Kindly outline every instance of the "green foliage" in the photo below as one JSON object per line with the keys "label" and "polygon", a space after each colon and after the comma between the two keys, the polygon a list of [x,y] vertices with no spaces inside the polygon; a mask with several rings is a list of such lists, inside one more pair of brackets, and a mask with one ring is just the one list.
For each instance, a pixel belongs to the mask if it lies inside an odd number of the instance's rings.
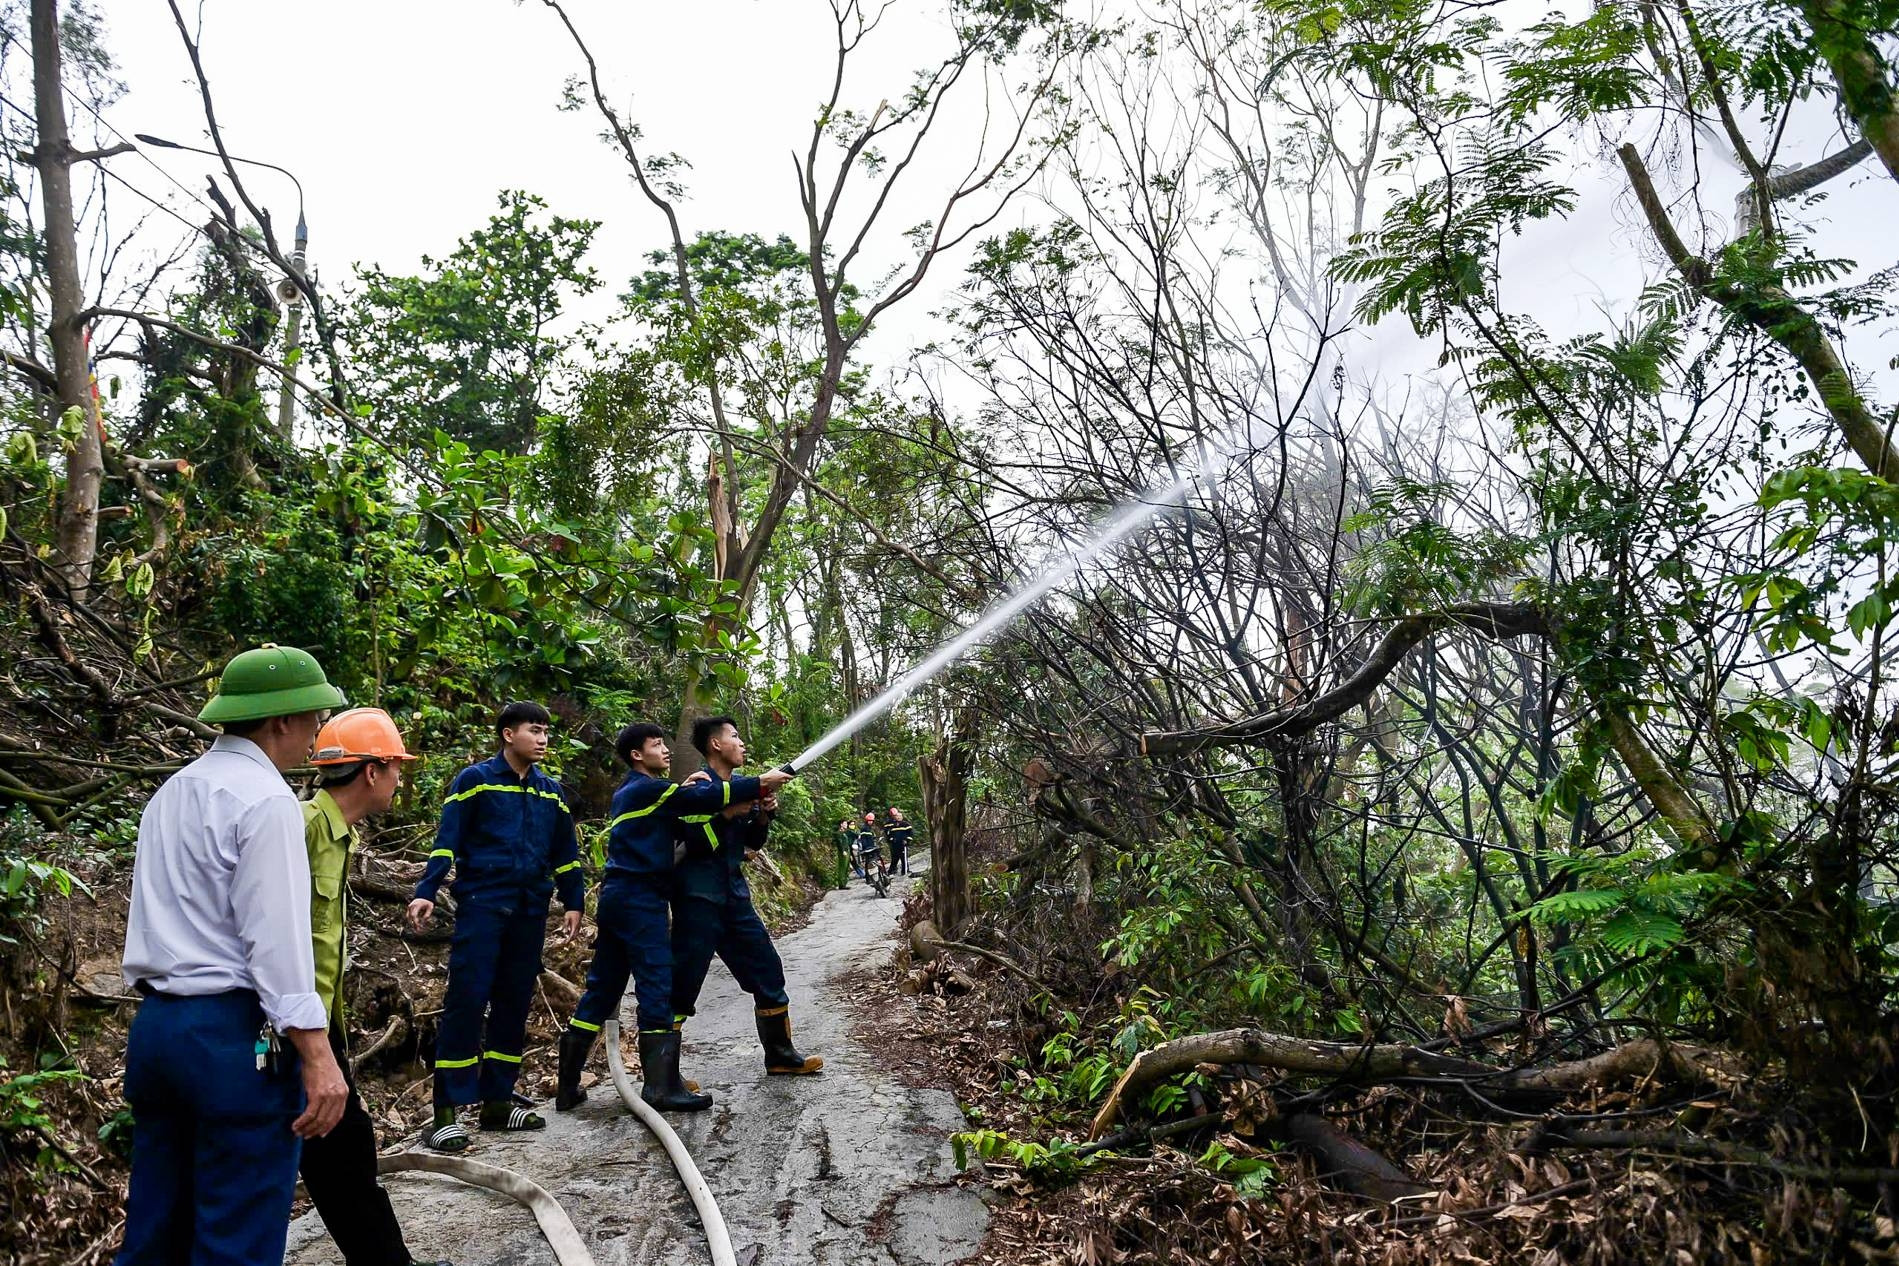
{"label": "green foliage", "polygon": [[1778,470],[1767,481],[1760,496],[1763,508],[1783,512],[1774,545],[1785,563],[1775,568],[1736,575],[1731,582],[1744,606],[1761,610],[1760,623],[1771,649],[1786,651],[1810,645],[1838,655],[1847,653],[1838,639],[1849,636],[1859,643],[1890,627],[1899,604],[1899,579],[1883,564],[1891,542],[1899,537],[1899,485],[1857,469],[1797,465]]}
{"label": "green foliage", "polygon": [[1455,159],[1458,174],[1436,178],[1392,207],[1379,230],[1361,236],[1330,265],[1335,278],[1364,289],[1356,311],[1368,323],[1401,311],[1421,337],[1465,324],[1492,306],[1494,248],[1501,237],[1520,235],[1529,223],[1572,211],[1577,201],[1573,189],[1546,176],[1561,156],[1552,146],[1503,132],[1479,132],[1463,140]]}
{"label": "green foliage", "polygon": [[[0,1117],[0,1135],[29,1131],[44,1132],[43,1138],[50,1136],[54,1123],[45,1110],[44,1093],[47,1088],[59,1084],[84,1080],[84,1074],[78,1070],[51,1068],[4,1078],[7,1061],[0,1056]],[[38,1150],[37,1163],[41,1169],[54,1168],[64,1163],[49,1142]]]}
{"label": "green foliage", "polygon": [[1356,591],[1355,607],[1368,614],[1404,615],[1431,611],[1452,603],[1485,597],[1501,582],[1518,573],[1534,542],[1493,531],[1461,531],[1438,521],[1453,492],[1449,485],[1400,480],[1375,489],[1359,512],[1344,519],[1343,530],[1369,537],[1352,559],[1349,572]]}
{"label": "green foliage", "polygon": [[340,662],[347,647],[347,630],[355,605],[348,575],[336,568],[333,561],[341,552],[341,543],[331,525],[292,506],[257,538],[207,540],[196,555],[211,586],[208,598],[210,616],[237,645],[273,641],[308,649],[323,662]]}
{"label": "green foliage", "polygon": [[414,444],[439,430],[476,449],[521,454],[533,447],[544,428],[550,386],[562,365],[564,341],[551,330],[572,297],[587,295],[600,285],[596,274],[582,262],[598,226],[597,222],[542,215],[547,203],[530,193],[507,190],[486,227],[470,232],[445,259],[423,258],[424,275],[398,277],[371,266],[360,273],[361,288],[339,322],[353,361],[381,404],[375,415],[376,430],[399,444]]}
{"label": "green foliage", "polygon": [[1249,1199],[1262,1199],[1278,1177],[1276,1168],[1265,1157],[1236,1155],[1216,1139],[1198,1159],[1197,1164],[1231,1182],[1238,1197]]}
{"label": "green foliage", "polygon": [[129,1108],[122,1107],[114,1111],[100,1126],[98,1136],[103,1147],[112,1154],[129,1161],[132,1147],[134,1128],[133,1114]]}
{"label": "green foliage", "polygon": [[1078,1019],[1072,1011],[1064,1014],[1064,1028],[1045,1042],[1040,1053],[1043,1067],[1060,1074],[1059,1082],[1037,1086],[1038,1097],[1059,1100],[1078,1105],[1096,1104],[1112,1085],[1119,1071],[1119,1062],[1116,1052],[1110,1048],[1083,1049],[1079,1047]]}
{"label": "green foliage", "polygon": [[1062,1139],[1053,1139],[1045,1143],[1014,1139],[1005,1133],[985,1128],[953,1133],[951,1139],[953,1157],[959,1169],[967,1169],[974,1160],[1013,1163],[1034,1179],[1054,1183],[1071,1178],[1092,1164],[1094,1154],[1086,1156],[1078,1155],[1078,1145]]}
{"label": "green foliage", "polygon": [[[1745,882],[1720,872],[1686,869],[1679,858],[1656,860],[1634,852],[1611,856],[1565,856],[1549,859],[1551,872],[1570,877],[1576,886],[1545,897],[1528,907],[1524,917],[1543,927],[1569,925],[1600,941],[1611,954],[1630,961],[1659,958],[1686,945],[1689,925],[1746,889]],[[1584,938],[1573,952],[1586,953],[1590,940]]]}
{"label": "green foliage", "polygon": [[75,886],[84,886],[65,868],[35,856],[39,828],[32,820],[25,806],[15,803],[0,820],[0,946],[19,943],[19,933],[33,921],[46,893],[69,897]]}

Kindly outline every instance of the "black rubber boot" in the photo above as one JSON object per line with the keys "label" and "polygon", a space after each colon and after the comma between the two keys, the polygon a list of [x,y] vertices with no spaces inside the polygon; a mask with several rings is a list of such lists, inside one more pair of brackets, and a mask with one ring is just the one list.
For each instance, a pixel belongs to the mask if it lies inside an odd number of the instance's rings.
{"label": "black rubber boot", "polygon": [[567,1112],[586,1100],[586,1092],[580,1085],[581,1076],[596,1036],[594,1032],[570,1027],[561,1034],[558,1049],[557,1091],[555,1098],[555,1110]]}
{"label": "black rubber boot", "polygon": [[756,1015],[757,1032],[763,1047],[768,1075],[809,1075],[821,1071],[824,1061],[819,1057],[804,1057],[792,1044],[788,1007],[757,1010]]}
{"label": "black rubber boot", "polygon": [[[681,1083],[687,1091],[697,1094],[702,1090],[699,1082],[682,1076]],[[675,1016],[672,1026],[673,1033],[681,1035],[681,1047],[683,1056],[683,1024],[686,1017],[680,1016]]]}
{"label": "black rubber boot", "polygon": [[681,1038],[679,1031],[642,1032],[637,1036],[643,1076],[641,1099],[657,1110],[667,1112],[693,1112],[706,1110],[712,1106],[712,1096],[690,1092],[681,1079],[679,1069]]}

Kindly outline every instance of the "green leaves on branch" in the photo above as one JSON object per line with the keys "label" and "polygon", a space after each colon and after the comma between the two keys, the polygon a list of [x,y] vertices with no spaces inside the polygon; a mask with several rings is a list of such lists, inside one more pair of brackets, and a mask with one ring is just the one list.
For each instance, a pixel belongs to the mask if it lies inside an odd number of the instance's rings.
{"label": "green leaves on branch", "polygon": [[360,274],[363,287],[342,314],[341,329],[362,380],[358,393],[378,399],[378,426],[410,443],[424,442],[438,428],[477,447],[524,454],[536,445],[551,384],[564,361],[564,345],[549,330],[572,298],[593,292],[600,280],[583,262],[598,223],[547,215],[544,200],[513,190],[500,195],[500,210],[441,261],[424,256],[422,274],[402,277],[369,267]]}
{"label": "green leaves on branch", "polygon": [[1806,465],[1777,470],[1766,482],[1760,500],[1764,510],[1785,512],[1773,541],[1778,563],[1773,568],[1736,575],[1732,583],[1743,606],[1763,608],[1758,622],[1770,649],[1784,653],[1808,646],[1836,655],[1847,654],[1842,635],[1861,643],[1890,626],[1899,603],[1899,578],[1888,564],[1889,542],[1899,538],[1899,486],[1857,468],[1834,468]]}
{"label": "green leaves on branch", "polygon": [[1398,479],[1375,490],[1362,510],[1344,519],[1343,531],[1372,537],[1354,556],[1349,567],[1354,607],[1365,614],[1406,615],[1439,609],[1448,604],[1482,597],[1518,572],[1535,542],[1528,539],[1488,530],[1460,530],[1439,520],[1454,516],[1455,490],[1450,484]]}
{"label": "green leaves on branch", "polygon": [[1520,234],[1528,223],[1575,209],[1575,190],[1546,176],[1562,155],[1548,144],[1501,130],[1486,130],[1459,141],[1456,153],[1438,155],[1454,171],[1434,179],[1390,209],[1378,230],[1354,238],[1351,247],[1334,258],[1329,271],[1339,281],[1365,288],[1355,313],[1368,323],[1401,311],[1421,337],[1467,322],[1472,311],[1492,308],[1494,250],[1502,236]]}

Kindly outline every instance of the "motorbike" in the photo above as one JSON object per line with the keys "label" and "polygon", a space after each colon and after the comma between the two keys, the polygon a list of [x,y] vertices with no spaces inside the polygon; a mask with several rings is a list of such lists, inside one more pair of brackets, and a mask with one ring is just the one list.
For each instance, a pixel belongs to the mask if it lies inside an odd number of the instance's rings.
{"label": "motorbike", "polygon": [[880,898],[888,896],[890,881],[888,869],[881,849],[874,844],[868,848],[859,848],[857,856],[858,864],[863,876]]}

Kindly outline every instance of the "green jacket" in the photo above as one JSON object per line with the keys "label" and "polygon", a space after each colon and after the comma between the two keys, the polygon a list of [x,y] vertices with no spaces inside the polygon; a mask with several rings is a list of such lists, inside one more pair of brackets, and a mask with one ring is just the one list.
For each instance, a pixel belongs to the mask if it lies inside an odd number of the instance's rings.
{"label": "green jacket", "polygon": [[350,856],[356,842],[355,831],[347,824],[330,793],[320,789],[312,800],[304,803],[305,837],[312,879],[311,918],[316,974],[315,990],[324,1003],[332,1027],[344,1024],[342,980],[347,914],[347,878]]}

